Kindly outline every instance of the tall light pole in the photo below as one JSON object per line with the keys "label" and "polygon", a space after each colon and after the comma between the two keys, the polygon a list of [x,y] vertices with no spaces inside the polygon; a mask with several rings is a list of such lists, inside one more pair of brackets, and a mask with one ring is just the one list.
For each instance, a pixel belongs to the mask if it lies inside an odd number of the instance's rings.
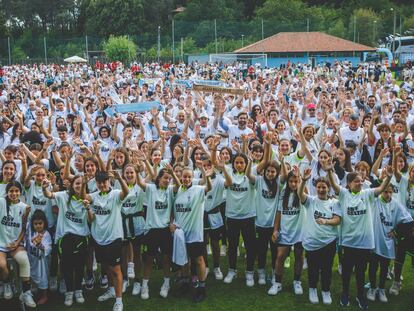
{"label": "tall light pole", "polygon": [[157,46],[157,62],[159,65],[160,59],[160,44],[161,46],[160,41],[160,28],[162,27],[158,26],[158,31]]}
{"label": "tall light pole", "polygon": [[244,34],[241,35],[241,39],[242,49],[244,46]]}
{"label": "tall light pole", "polygon": [[376,35],[376,26],[377,22],[378,21],[374,20],[373,25],[373,43],[375,43]]}
{"label": "tall light pole", "polygon": [[395,12],[394,8],[389,9],[393,12],[393,37],[392,52],[394,56],[395,53],[395,42],[396,26],[396,10]]}

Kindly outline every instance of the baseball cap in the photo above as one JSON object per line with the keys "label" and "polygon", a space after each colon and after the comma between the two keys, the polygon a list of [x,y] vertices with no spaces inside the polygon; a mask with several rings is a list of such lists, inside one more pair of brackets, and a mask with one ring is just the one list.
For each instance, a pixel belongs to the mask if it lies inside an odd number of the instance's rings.
{"label": "baseball cap", "polygon": [[316,109],[316,105],[312,103],[307,105],[307,109]]}

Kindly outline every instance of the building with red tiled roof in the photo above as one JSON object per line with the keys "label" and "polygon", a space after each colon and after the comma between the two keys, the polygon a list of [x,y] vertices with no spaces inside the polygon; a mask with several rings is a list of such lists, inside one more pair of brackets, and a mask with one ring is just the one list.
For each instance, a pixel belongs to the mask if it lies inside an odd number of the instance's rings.
{"label": "building with red tiled roof", "polygon": [[374,52],[376,48],[364,45],[340,38],[320,32],[281,32],[235,51],[233,53],[242,54],[255,54],[262,53],[267,55],[267,62],[268,66],[277,66],[288,61],[295,63],[309,63],[316,64],[324,62],[332,62],[336,60],[342,61],[347,60],[355,64],[363,59],[363,53],[370,52]]}

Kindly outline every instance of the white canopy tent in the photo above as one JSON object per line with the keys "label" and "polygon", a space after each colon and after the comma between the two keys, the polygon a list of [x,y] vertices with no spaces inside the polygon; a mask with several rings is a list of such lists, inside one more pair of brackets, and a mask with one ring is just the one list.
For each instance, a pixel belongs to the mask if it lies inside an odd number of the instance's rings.
{"label": "white canopy tent", "polygon": [[72,63],[84,63],[88,61],[85,59],[75,55],[76,56],[74,56],[64,59],[65,62]]}

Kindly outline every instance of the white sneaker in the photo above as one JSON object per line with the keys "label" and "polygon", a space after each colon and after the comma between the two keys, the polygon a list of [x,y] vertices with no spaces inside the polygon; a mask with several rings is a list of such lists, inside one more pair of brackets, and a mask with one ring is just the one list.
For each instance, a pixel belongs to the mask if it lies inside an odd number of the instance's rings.
{"label": "white sneaker", "polygon": [[375,301],[376,300],[376,296],[377,290],[373,288],[369,288],[367,292],[367,299],[371,301]]}
{"label": "white sneaker", "polygon": [[65,294],[67,291],[66,284],[64,279],[61,279],[59,285],[59,291],[61,294]]}
{"label": "white sneaker", "polygon": [[225,245],[221,245],[220,251],[220,255],[221,257],[225,257],[227,252],[227,246]]}
{"label": "white sneaker", "polygon": [[4,283],[4,299],[8,300],[13,298],[13,292],[12,287],[10,283]]}
{"label": "white sneaker", "polygon": [[65,295],[64,305],[69,307],[73,305],[73,292],[66,292]]}
{"label": "white sneaker", "polygon": [[105,293],[100,296],[99,296],[97,300],[100,302],[102,302],[106,301],[110,299],[114,299],[115,297],[115,293],[114,288],[108,288]]}
{"label": "white sneaker", "polygon": [[265,285],[266,283],[266,274],[264,269],[258,269],[258,284],[261,285]]}
{"label": "white sneaker", "polygon": [[135,277],[134,263],[130,262],[128,263],[127,272],[127,277],[131,279],[134,279]]}
{"label": "white sneaker", "polygon": [[338,271],[339,275],[342,275],[342,266],[339,262],[338,264]]}
{"label": "white sneaker", "polygon": [[276,294],[282,290],[282,284],[277,282],[275,282],[275,284],[274,282],[272,286],[268,291],[268,295],[278,295]]}
{"label": "white sneaker", "polygon": [[50,277],[49,282],[49,289],[52,291],[56,291],[58,287],[57,277]]}
{"label": "white sneaker", "polygon": [[303,270],[306,270],[308,267],[307,259],[305,256],[303,263]]}
{"label": "white sneaker", "polygon": [[397,282],[395,280],[392,284],[391,289],[390,287],[389,293],[396,296],[399,295],[399,292],[401,288],[401,282]]}
{"label": "white sneaker", "polygon": [[123,280],[122,287],[122,293],[125,293],[127,289],[129,284],[128,280]]}
{"label": "white sneaker", "polygon": [[210,243],[209,245],[208,243],[206,247],[207,251],[207,255],[212,255],[212,251]]}
{"label": "white sneaker", "polygon": [[332,304],[332,300],[330,291],[323,291],[321,292],[322,296],[323,304],[328,305]]}
{"label": "white sneaker", "polygon": [[213,273],[214,271],[215,279],[218,280],[223,280],[223,275],[220,269],[220,267],[216,267],[218,268],[214,268]]}
{"label": "white sneaker", "polygon": [[141,289],[141,299],[145,300],[149,299],[149,287],[147,286],[142,286]]}
{"label": "white sneaker", "polygon": [[388,301],[388,299],[386,295],[385,289],[379,289],[377,290],[378,294],[379,300],[384,303],[387,303]]}
{"label": "white sneaker", "polygon": [[114,306],[113,307],[113,311],[123,311],[123,303],[121,302],[115,302]]}
{"label": "white sneaker", "polygon": [[309,301],[313,304],[317,304],[319,303],[319,299],[318,295],[317,288],[309,288]]}
{"label": "white sneaker", "polygon": [[302,295],[303,293],[303,289],[301,285],[301,282],[299,281],[293,281],[294,294],[295,293],[297,295]]}
{"label": "white sneaker", "polygon": [[36,304],[33,299],[33,296],[30,290],[20,294],[20,299],[27,307],[31,308],[35,308],[36,306]]}
{"label": "white sneaker", "polygon": [[76,303],[82,304],[86,301],[85,300],[83,296],[82,290],[76,290],[74,293],[74,295]]}
{"label": "white sneaker", "polygon": [[161,288],[160,291],[160,296],[167,299],[168,295],[170,288],[169,284],[164,283]]}
{"label": "white sneaker", "polygon": [[251,287],[255,286],[254,285],[254,273],[250,271],[251,272],[247,272],[245,273],[246,281],[246,286]]}
{"label": "white sneaker", "polygon": [[132,295],[135,296],[140,294],[141,290],[141,284],[138,282],[134,282],[133,286]]}
{"label": "white sneaker", "polygon": [[205,272],[205,278],[207,278],[209,273],[209,269],[210,268],[206,267]]}
{"label": "white sneaker", "polygon": [[231,269],[229,269],[228,273],[224,279],[224,283],[228,284],[232,283],[233,279],[237,277],[237,274],[235,270]]}

